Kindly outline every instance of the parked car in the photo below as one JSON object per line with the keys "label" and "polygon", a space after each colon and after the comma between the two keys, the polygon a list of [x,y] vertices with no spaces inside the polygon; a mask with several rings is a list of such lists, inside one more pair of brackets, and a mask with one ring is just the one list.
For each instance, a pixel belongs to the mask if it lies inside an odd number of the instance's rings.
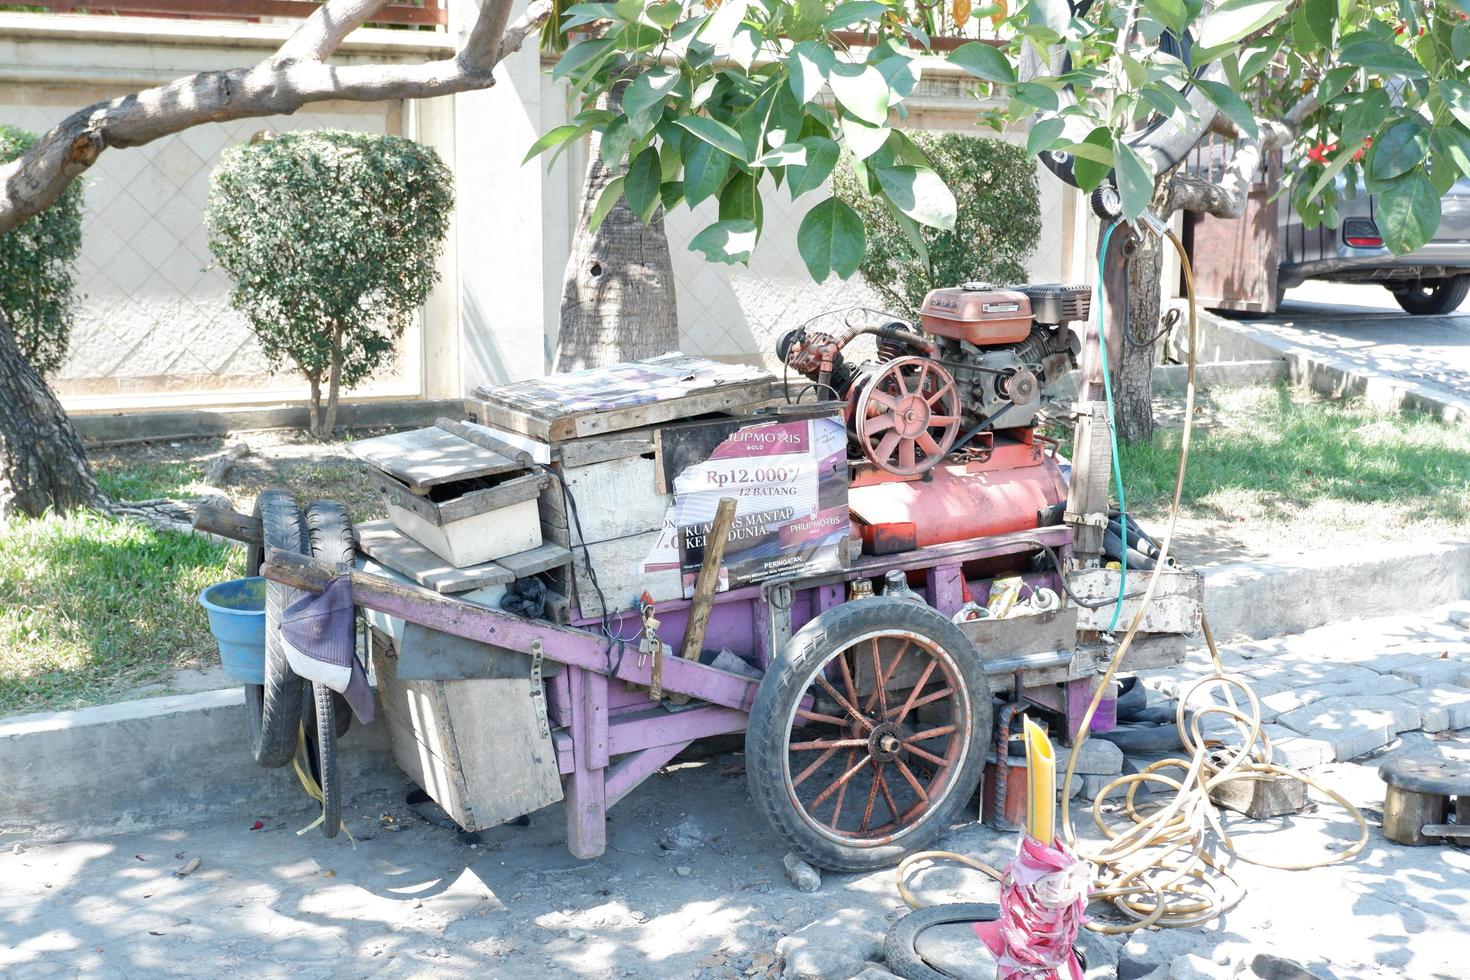
{"label": "parked car", "polygon": [[1457,309],[1470,293],[1470,179],[1461,178],[1441,200],[1441,223],[1432,241],[1417,251],[1396,257],[1385,246],[1376,223],[1377,205],[1375,198],[1363,192],[1351,198],[1339,197],[1340,227],[1306,229],[1295,210],[1284,203],[1279,207],[1280,255],[1277,288],[1277,304],[1283,291],[1310,279],[1355,283],[1379,283],[1389,290],[1403,310],[1414,315],[1444,315]]}

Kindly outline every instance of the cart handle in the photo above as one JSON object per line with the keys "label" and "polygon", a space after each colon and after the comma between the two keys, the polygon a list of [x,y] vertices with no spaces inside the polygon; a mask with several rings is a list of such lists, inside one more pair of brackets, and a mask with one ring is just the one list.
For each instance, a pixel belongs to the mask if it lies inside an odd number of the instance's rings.
{"label": "cart handle", "polygon": [[[538,648],[550,660],[645,686],[651,682],[651,664],[640,666],[637,648],[586,631],[513,614],[353,569],[350,574],[353,603],[445,633],[528,655]],[[663,663],[663,689],[748,712],[760,681],[689,660],[666,656]],[[342,573],[330,563],[280,549],[268,547],[261,573],[269,580],[312,593],[320,593]]]}

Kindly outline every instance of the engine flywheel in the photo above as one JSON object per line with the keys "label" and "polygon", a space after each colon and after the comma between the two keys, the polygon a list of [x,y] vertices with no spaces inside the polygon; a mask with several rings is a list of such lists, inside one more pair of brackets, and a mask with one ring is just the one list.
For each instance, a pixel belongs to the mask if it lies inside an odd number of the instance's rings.
{"label": "engine flywheel", "polygon": [[927,358],[910,356],[887,361],[862,384],[855,407],[852,429],[864,457],[881,469],[899,475],[921,475],[939,462],[954,444],[960,420],[958,391],[953,376],[942,366]]}

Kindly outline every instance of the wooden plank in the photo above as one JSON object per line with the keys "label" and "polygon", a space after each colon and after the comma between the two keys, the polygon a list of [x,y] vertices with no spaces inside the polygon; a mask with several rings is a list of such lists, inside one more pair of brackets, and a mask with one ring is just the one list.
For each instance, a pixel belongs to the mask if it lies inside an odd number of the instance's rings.
{"label": "wooden plank", "polygon": [[770,397],[771,381],[758,381],[725,385],[706,392],[697,392],[680,398],[610,411],[589,413],[553,424],[554,438],[582,437],[669,421],[716,413],[742,414],[752,412]]}
{"label": "wooden plank", "polygon": [[[673,504],[673,496],[655,493],[656,464],[653,459],[636,455],[578,467],[568,467],[563,471],[568,493],[577,510],[582,530],[589,543],[605,541],[662,528],[667,509]],[[543,510],[543,518],[564,527],[570,527],[570,515],[565,513],[560,487],[549,486],[542,499],[553,498],[552,507]]]}
{"label": "wooden plank", "polygon": [[568,564],[572,559],[572,553],[568,548],[548,543],[533,549],[497,559],[495,563],[510,571],[517,580]]}
{"label": "wooden plank", "polygon": [[494,561],[466,568],[456,568],[396,528],[389,520],[378,520],[357,525],[360,550],[383,565],[407,577],[419,585],[447,595],[470,591],[482,587],[514,581],[515,574]]}
{"label": "wooden plank", "polygon": [[598,615],[598,598],[587,570],[587,561],[591,561],[608,606],[613,610],[630,608],[635,598],[646,590],[655,602],[683,598],[682,578],[677,568],[645,573],[642,567],[645,558],[660,538],[661,529],[590,544],[573,548],[573,586],[582,615]]}
{"label": "wooden plank", "polygon": [[549,729],[542,735],[529,674],[516,678],[440,682],[453,726],[454,748],[464,775],[468,805],[478,829],[501,824],[563,799],[563,790]]}
{"label": "wooden plank", "polygon": [[586,466],[655,452],[657,427],[650,426],[608,435],[565,441],[558,444],[556,453],[563,466],[568,468]]}
{"label": "wooden plank", "polygon": [[449,816],[465,829],[475,829],[466,801],[467,793],[463,770],[446,760],[446,740],[442,727],[449,714],[440,687],[432,682],[401,681],[396,674],[396,660],[376,646],[372,654],[379,701],[388,729],[394,758],[405,773],[445,810]]}
{"label": "wooden plank", "polygon": [[[1167,633],[1191,635],[1199,632],[1202,609],[1202,580],[1197,572],[1181,568],[1162,570],[1152,601],[1144,611],[1139,630],[1145,633]],[[1075,595],[1087,602],[1114,599],[1118,596],[1120,573],[1114,570],[1093,568],[1075,571],[1068,575],[1068,584]],[[1127,591],[1130,597],[1125,599],[1117,622],[1120,629],[1130,626],[1153,570],[1131,570],[1127,576]],[[1113,617],[1114,603],[1109,602],[1095,609],[1080,608],[1078,612],[1078,629],[1106,630]]]}
{"label": "wooden plank", "polygon": [[706,542],[702,564],[697,576],[688,619],[679,655],[686,660],[699,659],[713,604],[726,544],[735,516],[737,501],[731,497],[720,498]]}
{"label": "wooden plank", "polygon": [[405,483],[415,492],[424,493],[431,487],[521,469],[520,464],[497,453],[488,451],[438,427],[430,427],[349,443],[348,448],[354,455]]}

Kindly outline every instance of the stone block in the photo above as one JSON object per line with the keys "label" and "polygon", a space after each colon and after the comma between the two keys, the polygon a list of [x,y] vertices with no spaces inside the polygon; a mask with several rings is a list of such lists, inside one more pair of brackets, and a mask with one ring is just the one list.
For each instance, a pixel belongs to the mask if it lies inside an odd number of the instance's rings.
{"label": "stone block", "polygon": [[1328,698],[1280,716],[1278,722],[1304,736],[1331,743],[1336,761],[1345,761],[1371,752],[1387,744],[1397,733],[1420,727],[1420,710],[1414,705],[1392,696],[1374,696]]}
{"label": "stone block", "polygon": [[1392,670],[1390,675],[1410,681],[1414,686],[1431,687],[1446,685],[1455,686],[1470,684],[1470,664],[1456,660],[1434,659],[1423,659],[1420,663],[1403,665]]}
{"label": "stone block", "polygon": [[1444,685],[1435,687],[1417,689],[1397,695],[1397,697],[1417,707],[1421,713],[1422,730],[1429,733],[1466,728],[1470,728],[1470,689],[1451,685]]}
{"label": "stone block", "polygon": [[[1078,777],[1082,783],[1080,790],[1075,795],[1085,800],[1094,800],[1100,795],[1108,784],[1118,778],[1118,774],[1103,774],[1099,775],[1089,775]],[[1120,788],[1115,796],[1121,800],[1124,789]]]}
{"label": "stone block", "polygon": [[887,927],[887,920],[876,911],[845,909],[814,922],[783,938],[776,944],[776,953],[784,962],[782,977],[786,980],[835,980],[853,977],[879,956]]}
{"label": "stone block", "polygon": [[1421,651],[1401,651],[1399,652],[1383,652],[1370,659],[1363,661],[1363,665],[1379,673],[1397,673],[1400,669],[1417,667],[1437,659]]}
{"label": "stone block", "polygon": [[[1122,771],[1123,755],[1122,749],[1106,740],[1089,738],[1082,746],[1076,764],[1075,775],[1115,775]],[[1056,769],[1059,774],[1064,774],[1069,764],[1074,749],[1059,745],[1056,749]]]}

